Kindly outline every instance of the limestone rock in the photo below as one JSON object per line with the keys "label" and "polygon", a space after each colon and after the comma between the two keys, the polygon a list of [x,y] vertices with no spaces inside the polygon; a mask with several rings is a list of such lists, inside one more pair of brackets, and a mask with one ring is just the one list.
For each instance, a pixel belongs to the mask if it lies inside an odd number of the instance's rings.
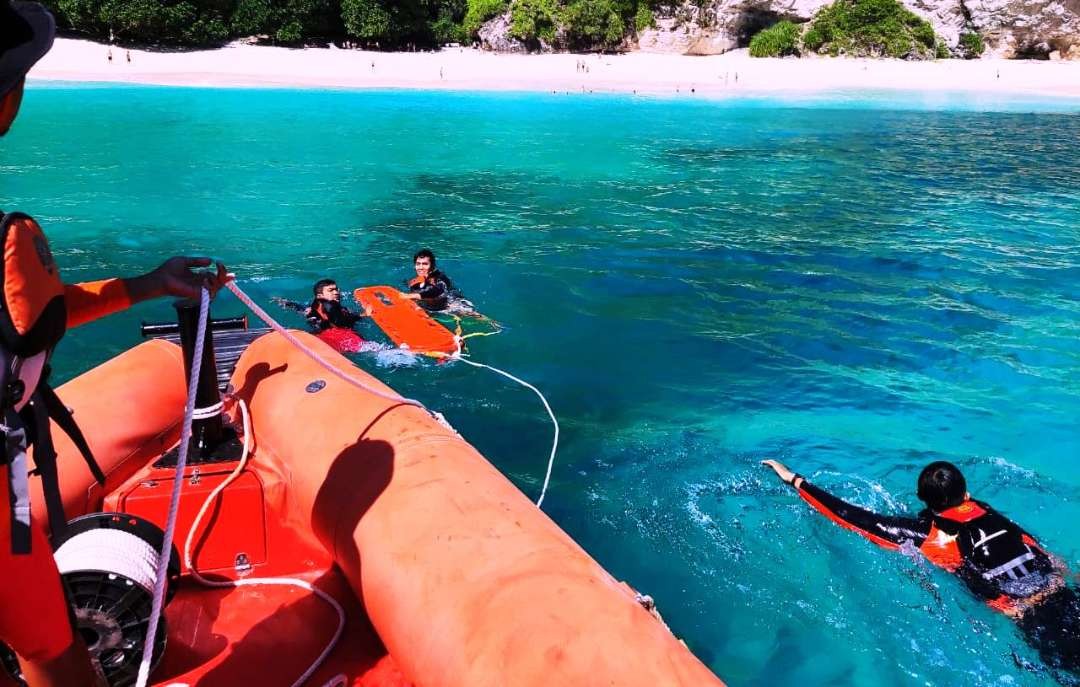
{"label": "limestone rock", "polygon": [[751,37],[762,29],[784,19],[799,23],[807,22],[819,8],[829,4],[830,0],[711,0],[701,4],[690,2],[680,5],[661,6],[657,14],[657,26],[641,32],[638,38],[639,49],[651,52],[675,52],[694,55],[717,54],[747,46]]}
{"label": "limestone rock", "polygon": [[1066,56],[1080,45],[1080,0],[960,0],[970,17],[971,24],[983,37],[988,47],[988,53],[1004,57],[1034,57],[1046,59],[1052,51],[1057,51]]}
{"label": "limestone rock", "polygon": [[482,49],[503,53],[523,53],[528,52],[527,46],[520,40],[510,35],[511,16],[509,11],[490,20],[482,25],[478,32]]}
{"label": "limestone rock", "polygon": [[[929,21],[938,35],[957,55],[960,35],[973,30],[983,37],[987,56],[1048,58],[1056,51],[1062,59],[1080,59],[1080,0],[900,0],[912,12]],[[641,51],[698,55],[718,54],[748,46],[751,37],[763,28],[785,19],[798,23],[809,22],[818,11],[832,0],[673,0],[672,4],[662,5],[656,9],[656,26],[642,31],[636,36],[636,47]],[[509,12],[487,22],[479,31],[483,48],[502,52],[551,51],[552,45],[528,46],[509,35],[510,16]],[[632,39],[625,47],[634,48]],[[565,41],[556,39],[557,47]]]}

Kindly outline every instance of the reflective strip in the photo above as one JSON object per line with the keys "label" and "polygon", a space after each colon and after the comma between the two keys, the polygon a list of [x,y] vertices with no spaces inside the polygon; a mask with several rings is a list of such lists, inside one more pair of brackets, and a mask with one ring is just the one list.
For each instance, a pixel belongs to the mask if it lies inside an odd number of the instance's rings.
{"label": "reflective strip", "polygon": [[1023,575],[1029,574],[1023,564],[1035,558],[1034,554],[1030,551],[1009,561],[993,569],[983,573],[984,579],[989,580],[1004,574],[1008,574],[1011,579],[1019,579],[1015,571],[1018,567],[1023,569]]}
{"label": "reflective strip", "polygon": [[1006,534],[1008,530],[1001,530],[992,534],[986,535],[982,530],[978,530],[982,538],[976,542],[973,543],[972,547],[977,548],[983,545],[987,542],[999,536]]}

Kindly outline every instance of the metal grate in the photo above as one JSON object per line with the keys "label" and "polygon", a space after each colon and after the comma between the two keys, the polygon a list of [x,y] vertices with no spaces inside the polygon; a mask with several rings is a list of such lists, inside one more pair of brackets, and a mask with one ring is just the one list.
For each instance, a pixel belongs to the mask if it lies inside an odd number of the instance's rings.
{"label": "metal grate", "polygon": [[[246,349],[254,340],[271,331],[270,327],[253,329],[230,331],[216,331],[212,333],[213,338],[219,390],[224,391],[230,380],[239,358]],[[180,345],[180,339],[179,334],[166,334],[151,337],[165,340]]]}

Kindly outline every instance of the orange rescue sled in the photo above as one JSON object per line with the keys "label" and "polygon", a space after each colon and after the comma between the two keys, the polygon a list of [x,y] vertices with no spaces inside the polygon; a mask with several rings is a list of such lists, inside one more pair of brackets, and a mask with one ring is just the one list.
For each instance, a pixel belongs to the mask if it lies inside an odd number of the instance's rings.
{"label": "orange rescue sled", "polygon": [[451,354],[457,351],[458,345],[453,333],[432,318],[413,301],[406,298],[396,289],[386,286],[371,286],[354,290],[354,297],[361,305],[370,310],[371,317],[380,328],[396,345],[419,353],[432,354]]}

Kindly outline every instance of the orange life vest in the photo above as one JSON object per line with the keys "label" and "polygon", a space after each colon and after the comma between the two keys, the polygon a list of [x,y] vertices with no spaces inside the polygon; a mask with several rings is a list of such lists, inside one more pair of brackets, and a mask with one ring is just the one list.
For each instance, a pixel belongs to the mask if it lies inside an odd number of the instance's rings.
{"label": "orange life vest", "polygon": [[0,487],[8,489],[12,521],[10,545],[14,553],[30,553],[31,529],[27,448],[35,446],[35,472],[41,476],[53,536],[57,536],[66,525],[59,489],[55,452],[51,441],[50,416],[71,437],[84,456],[98,481],[104,485],[104,477],[93,458],[89,448],[69,412],[47,383],[49,357],[66,330],[65,288],[43,231],[33,219],[22,213],[0,214],[0,244],[4,250],[0,262],[0,421],[5,427],[0,445],[0,464],[9,465],[7,484]]}

